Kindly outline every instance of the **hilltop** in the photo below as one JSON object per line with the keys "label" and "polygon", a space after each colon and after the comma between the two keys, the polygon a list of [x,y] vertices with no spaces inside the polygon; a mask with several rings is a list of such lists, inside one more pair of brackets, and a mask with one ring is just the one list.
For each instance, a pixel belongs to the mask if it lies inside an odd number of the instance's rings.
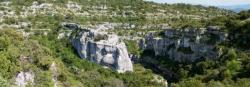
{"label": "hilltop", "polygon": [[250,4],[242,4],[244,5],[240,5],[226,6],[219,6],[217,7],[222,8],[234,11],[235,12],[240,12],[245,10],[249,10],[250,8]]}

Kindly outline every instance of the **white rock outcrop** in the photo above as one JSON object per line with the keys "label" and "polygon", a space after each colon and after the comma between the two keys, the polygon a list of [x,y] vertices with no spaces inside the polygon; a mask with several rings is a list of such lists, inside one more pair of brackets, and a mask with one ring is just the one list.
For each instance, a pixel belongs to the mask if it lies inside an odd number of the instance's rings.
{"label": "white rock outcrop", "polygon": [[58,87],[58,78],[57,80],[58,76],[57,66],[54,60],[53,62],[50,67],[50,68],[52,72],[52,80],[54,83],[54,87]]}
{"label": "white rock outcrop", "polygon": [[182,30],[172,29],[167,29],[164,34],[163,38],[155,38],[153,34],[154,33],[151,33],[145,37],[145,39],[140,40],[139,43],[140,48],[144,50],[153,50],[155,55],[160,56],[168,56],[170,59],[181,62],[193,62],[197,60],[197,59],[206,58],[211,58],[209,59],[217,58],[219,55],[216,48],[216,44],[220,43],[226,40],[227,36],[227,34],[216,29],[210,28],[205,29],[207,30],[195,29],[186,29]]}
{"label": "white rock outcrop", "polygon": [[121,73],[128,71],[133,71],[133,68],[132,63],[128,55],[127,49],[125,43],[122,42],[117,35],[108,35],[96,32],[93,32],[89,30],[82,30],[72,39],[72,43],[74,47],[77,51],[80,57],[82,58],[86,58],[91,61],[111,68],[116,70]]}
{"label": "white rock outcrop", "polygon": [[34,73],[30,72],[21,72],[19,73],[18,73],[15,80],[16,80],[16,86],[19,87],[26,87],[29,83],[29,85],[33,85],[34,81],[34,77],[35,77]]}
{"label": "white rock outcrop", "polygon": [[64,26],[74,31],[78,31],[73,34],[72,32],[71,38],[71,42],[74,47],[77,51],[79,55],[81,58],[85,58],[93,62],[97,63],[115,70],[119,72],[119,73],[123,73],[127,71],[133,71],[133,67],[132,62],[128,55],[127,48],[124,42],[122,42],[120,38],[116,35],[114,34],[109,34],[101,29],[98,28],[94,29],[84,29],[80,27],[75,24],[64,24]]}

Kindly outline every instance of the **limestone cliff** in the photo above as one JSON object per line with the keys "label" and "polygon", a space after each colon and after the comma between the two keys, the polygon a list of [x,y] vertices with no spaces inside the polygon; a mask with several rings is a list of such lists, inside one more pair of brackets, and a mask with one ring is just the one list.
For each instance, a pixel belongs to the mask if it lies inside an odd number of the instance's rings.
{"label": "limestone cliff", "polygon": [[128,55],[127,49],[125,43],[121,41],[117,35],[113,34],[108,34],[102,31],[92,29],[86,29],[78,28],[78,31],[73,34],[72,33],[71,41],[74,47],[77,51],[79,55],[81,58],[85,58],[93,62],[109,67],[122,73],[128,71],[133,71],[133,68],[131,60]]}
{"label": "limestone cliff", "polygon": [[139,42],[140,47],[145,50],[153,50],[155,53],[155,55],[163,56],[167,56],[171,59],[181,62],[185,62],[190,61],[188,62],[193,62],[198,59],[203,58],[215,58],[219,55],[218,53],[219,49],[216,49],[216,44],[217,44],[226,40],[227,34],[220,31],[216,28],[210,27],[206,29],[184,29],[180,30],[176,29],[167,29],[162,37],[163,38],[155,38],[153,34],[154,33],[151,33],[145,37],[146,38],[140,41]]}

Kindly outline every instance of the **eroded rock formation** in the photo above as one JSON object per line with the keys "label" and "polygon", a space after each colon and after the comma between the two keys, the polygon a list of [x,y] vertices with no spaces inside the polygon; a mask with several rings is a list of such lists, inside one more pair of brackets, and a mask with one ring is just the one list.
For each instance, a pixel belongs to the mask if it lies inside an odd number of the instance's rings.
{"label": "eroded rock formation", "polygon": [[[113,34],[108,34],[102,31],[97,30],[93,29],[84,29],[77,27],[77,29],[78,31],[72,36],[71,41],[74,47],[77,51],[79,55],[81,58],[85,58],[93,62],[109,67],[122,73],[128,71],[133,71],[133,68],[131,60],[128,55],[127,49],[125,43],[121,41],[117,35]],[[70,25],[65,25],[66,27]]]}
{"label": "eroded rock formation", "polygon": [[155,55],[164,56],[166,56],[173,60],[181,62],[185,62],[190,61],[188,62],[193,62],[198,59],[203,58],[215,58],[219,55],[218,53],[215,45],[226,40],[227,34],[222,32],[218,29],[213,27],[209,27],[206,29],[185,29],[181,30],[175,29],[167,29],[162,37],[163,38],[155,38],[153,34],[154,33],[151,33],[145,37],[146,38],[140,41],[139,42],[140,47],[145,50],[153,50],[155,53]]}

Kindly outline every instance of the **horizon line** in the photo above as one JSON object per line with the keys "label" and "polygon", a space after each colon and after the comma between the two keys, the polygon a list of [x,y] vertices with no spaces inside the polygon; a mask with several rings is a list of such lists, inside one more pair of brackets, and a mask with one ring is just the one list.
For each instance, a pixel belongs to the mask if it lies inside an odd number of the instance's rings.
{"label": "horizon line", "polygon": [[250,5],[250,3],[246,3],[238,4],[239,3],[235,4],[216,4],[218,5],[215,4],[211,5],[213,4],[208,4],[196,3],[192,3],[178,2],[172,2],[172,3],[160,1],[147,0],[143,0],[143,1],[152,2],[163,4],[185,4],[196,5],[209,6],[232,6],[245,5]]}

